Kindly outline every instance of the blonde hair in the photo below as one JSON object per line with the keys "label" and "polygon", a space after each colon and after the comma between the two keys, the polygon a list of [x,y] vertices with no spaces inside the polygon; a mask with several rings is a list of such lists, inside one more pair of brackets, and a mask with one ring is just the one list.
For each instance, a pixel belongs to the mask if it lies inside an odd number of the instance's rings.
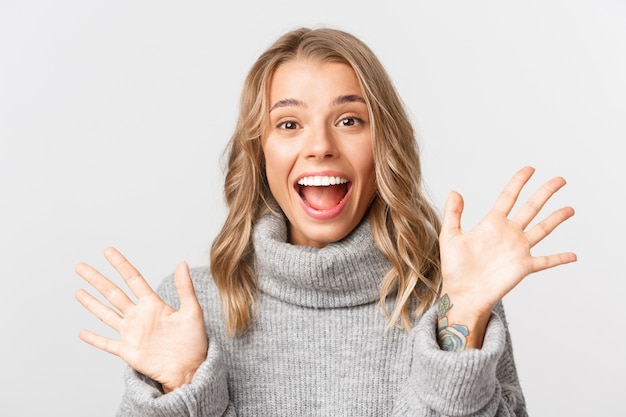
{"label": "blonde hair", "polygon": [[[222,300],[226,327],[230,336],[243,331],[250,324],[258,287],[254,266],[254,255],[251,240],[254,225],[266,212],[280,210],[270,191],[265,174],[265,163],[261,142],[268,115],[267,93],[271,76],[278,66],[294,59],[312,59],[324,62],[340,62],[352,67],[359,81],[369,109],[376,175],[377,191],[370,207],[370,222],[375,243],[393,265],[382,280],[380,303],[391,325],[401,324],[408,329],[412,326],[411,313],[420,314],[435,301],[440,284],[438,237],[440,225],[437,213],[427,200],[423,191],[418,148],[414,132],[403,104],[384,68],[372,51],[361,41],[352,35],[335,29],[315,29],[301,28],[285,34],[260,56],[251,69],[244,83],[237,124],[229,143],[224,191],[228,214],[223,227],[211,247],[211,271]],[[390,313],[386,302],[396,297]]]}

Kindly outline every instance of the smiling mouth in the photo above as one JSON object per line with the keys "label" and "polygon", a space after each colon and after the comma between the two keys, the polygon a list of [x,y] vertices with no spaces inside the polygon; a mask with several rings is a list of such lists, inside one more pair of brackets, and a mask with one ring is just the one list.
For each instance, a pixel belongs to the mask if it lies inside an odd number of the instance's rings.
{"label": "smiling mouth", "polygon": [[347,194],[350,187],[350,181],[344,178],[336,176],[307,176],[298,180],[297,185],[297,191],[304,202],[310,207],[320,211],[329,210],[338,205],[344,198]]}

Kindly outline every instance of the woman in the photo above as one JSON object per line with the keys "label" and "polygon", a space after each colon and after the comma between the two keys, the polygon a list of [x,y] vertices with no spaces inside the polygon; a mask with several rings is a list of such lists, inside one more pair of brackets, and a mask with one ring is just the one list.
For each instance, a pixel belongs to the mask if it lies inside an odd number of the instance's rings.
{"label": "woman", "polygon": [[238,123],[231,139],[225,185],[228,216],[212,247],[210,268],[188,269],[184,262],[160,287],[157,295],[121,254],[111,247],[104,252],[138,300],[134,303],[121,289],[88,265],[79,264],[76,271],[108,299],[112,309],[80,289],[76,297],[86,308],[121,334],[119,342],[83,330],[80,337],[91,345],[121,357],[130,365],[126,374],[127,387],[118,415],[272,416],[277,415],[411,415],[415,416],[458,415],[527,415],[516,372],[509,335],[500,299],[528,274],[576,260],[574,253],[533,257],[529,250],[575,212],[569,206],[553,212],[536,226],[527,228],[548,199],[566,183],[560,176],[545,183],[510,220],[509,213],[534,170],[527,166],[516,173],[483,221],[469,233],[461,230],[462,197],[453,191],[447,201],[442,223],[422,192],[419,157],[413,130],[400,100],[384,68],[366,45],[346,32],[328,29],[299,29],[283,35],[255,62],[244,84]]}

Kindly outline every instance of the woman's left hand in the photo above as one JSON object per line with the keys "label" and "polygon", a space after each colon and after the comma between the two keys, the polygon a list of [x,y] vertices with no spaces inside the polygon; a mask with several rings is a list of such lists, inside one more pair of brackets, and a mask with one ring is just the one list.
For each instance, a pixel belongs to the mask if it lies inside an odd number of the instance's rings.
{"label": "woman's left hand", "polygon": [[470,341],[477,347],[481,346],[487,321],[495,304],[531,273],[575,261],[576,255],[570,252],[541,256],[532,256],[531,249],[567,219],[574,215],[572,207],[564,207],[555,211],[538,223],[529,227],[544,205],[566,183],[563,178],[557,177],[548,181],[528,199],[514,216],[509,217],[522,189],[535,171],[532,167],[524,167],[516,173],[506,186],[490,211],[478,225],[469,231],[463,231],[460,224],[463,207],[463,200],[460,194],[452,191],[445,205],[440,241],[441,264],[443,281],[441,294],[442,298],[447,296],[446,305],[440,305],[440,313],[446,313],[446,325],[456,324],[469,327]]}

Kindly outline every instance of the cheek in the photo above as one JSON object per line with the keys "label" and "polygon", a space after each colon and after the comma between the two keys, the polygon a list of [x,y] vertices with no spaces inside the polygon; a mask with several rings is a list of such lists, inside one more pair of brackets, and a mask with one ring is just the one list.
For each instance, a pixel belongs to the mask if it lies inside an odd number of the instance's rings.
{"label": "cheek", "polygon": [[359,169],[366,183],[372,187],[372,191],[376,189],[375,181],[376,175],[374,158],[371,149],[367,149],[361,154],[360,154],[358,159]]}
{"label": "cheek", "polygon": [[265,171],[269,187],[272,194],[277,200],[280,200],[280,194],[285,192],[284,188],[288,183],[289,168],[287,159],[273,148],[272,146],[265,145],[263,149],[265,160]]}
{"label": "cheek", "polygon": [[280,176],[270,165],[266,169],[266,175],[270,191],[275,198],[279,200],[279,194],[281,189],[280,187],[283,182],[280,180]]}

